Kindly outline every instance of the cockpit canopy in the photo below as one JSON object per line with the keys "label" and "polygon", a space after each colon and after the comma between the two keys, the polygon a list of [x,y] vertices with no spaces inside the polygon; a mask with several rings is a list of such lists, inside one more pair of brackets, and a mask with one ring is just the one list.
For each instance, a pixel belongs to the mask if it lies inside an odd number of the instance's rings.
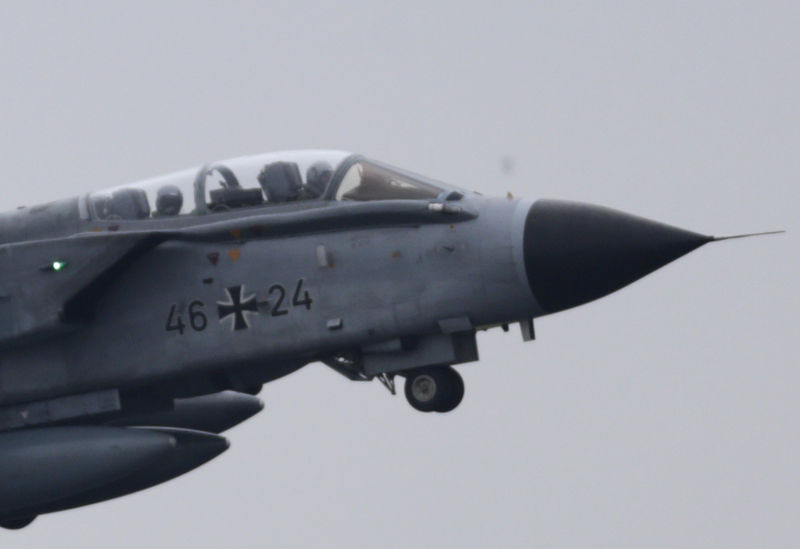
{"label": "cockpit canopy", "polygon": [[262,206],[325,200],[358,201],[405,199],[432,199],[460,193],[452,187],[343,151],[289,151],[242,157],[219,162],[89,194],[87,202],[90,217],[100,220],[139,220],[186,215],[203,215]]}

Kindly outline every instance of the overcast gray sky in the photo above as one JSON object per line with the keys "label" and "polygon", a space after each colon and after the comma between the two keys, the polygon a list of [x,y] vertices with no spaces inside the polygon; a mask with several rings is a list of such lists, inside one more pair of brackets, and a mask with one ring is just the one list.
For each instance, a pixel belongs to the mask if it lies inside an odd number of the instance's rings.
{"label": "overcast gray sky", "polygon": [[[213,160],[263,151],[312,147],[348,149],[489,194],[568,198],[604,204],[702,232],[718,234],[785,228],[788,235],[722,243],[704,248],[609,298],[537,322],[538,341],[524,345],[517,331],[480,335],[481,363],[462,366],[468,392],[460,408],[448,416],[420,414],[376,384],[354,384],[317,364],[264,387],[265,412],[229,433],[232,448],[218,460],[176,481],[120,500],[44,517],[20,533],[0,533],[0,546],[16,548],[77,547],[348,547],[737,548],[800,546],[800,411],[798,209],[800,192],[800,5],[796,2],[334,2],[291,2],[1,2],[0,7],[0,156],[3,166],[1,206],[6,209],[143,178]],[[504,156],[514,159],[510,174],[501,168]]]}

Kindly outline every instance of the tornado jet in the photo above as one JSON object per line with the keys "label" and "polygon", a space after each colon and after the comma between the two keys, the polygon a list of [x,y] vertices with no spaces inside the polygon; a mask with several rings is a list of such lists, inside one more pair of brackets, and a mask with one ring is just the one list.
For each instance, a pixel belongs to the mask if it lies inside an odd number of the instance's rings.
{"label": "tornado jet", "polygon": [[534,319],[599,299],[717,238],[594,205],[557,200],[486,196],[344,151],[290,151],[231,159],[67,199],[0,214],[0,526],[11,529],[26,527],[39,515],[96,503],[151,487],[193,470],[224,452],[229,444],[220,434],[264,408],[257,395],[263,385],[317,361],[355,382],[377,381],[394,394],[396,380],[403,377],[405,398],[415,410],[427,413],[449,413],[461,403],[465,385],[454,366],[479,360],[476,331],[519,325],[522,341],[534,340]]}

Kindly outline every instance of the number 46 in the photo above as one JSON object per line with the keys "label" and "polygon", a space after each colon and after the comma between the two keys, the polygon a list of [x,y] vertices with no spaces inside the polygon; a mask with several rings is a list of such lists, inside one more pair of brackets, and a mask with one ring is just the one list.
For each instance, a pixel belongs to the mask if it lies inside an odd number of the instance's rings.
{"label": "number 46", "polygon": [[[207,326],[207,318],[202,309],[206,306],[203,302],[195,300],[191,302],[188,308],[189,318],[189,323],[192,329],[199,332],[204,330]],[[178,331],[182,336],[186,327],[181,314],[176,312],[177,306],[173,304],[170,309],[166,325],[166,331]]]}

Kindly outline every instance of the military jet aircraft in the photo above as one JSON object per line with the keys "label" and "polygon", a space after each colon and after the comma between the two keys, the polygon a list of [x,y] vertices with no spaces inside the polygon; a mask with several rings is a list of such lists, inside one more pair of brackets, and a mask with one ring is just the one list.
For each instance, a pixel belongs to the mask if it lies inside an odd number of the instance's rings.
{"label": "military jet aircraft", "polygon": [[220,433],[262,410],[256,396],[263,384],[317,361],[356,381],[379,380],[394,394],[396,376],[404,377],[407,402],[421,412],[449,412],[461,402],[465,385],[453,365],[479,360],[475,331],[520,324],[523,340],[534,339],[533,319],[603,297],[716,238],[706,236],[598,206],[561,201],[487,197],[344,151],[294,151],[239,158],[0,215],[0,526],[13,529],[27,526],[36,516],[122,496],[174,478],[214,458],[229,446]]}

